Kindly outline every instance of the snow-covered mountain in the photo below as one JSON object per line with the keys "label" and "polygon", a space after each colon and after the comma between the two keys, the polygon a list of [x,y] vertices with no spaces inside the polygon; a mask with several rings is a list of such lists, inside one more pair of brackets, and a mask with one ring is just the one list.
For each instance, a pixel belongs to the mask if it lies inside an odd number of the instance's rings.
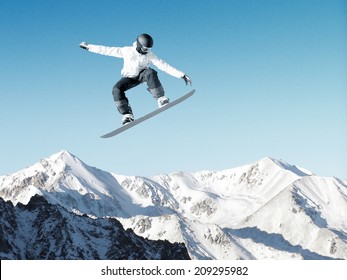
{"label": "snow-covered mountain", "polygon": [[[15,209],[25,207],[35,195],[43,196],[47,202],[47,207],[59,207],[77,219],[82,217],[97,221],[119,221],[125,229],[131,229],[139,236],[152,240],[166,240],[172,243],[184,243],[192,259],[347,259],[347,182],[334,178],[326,178],[318,177],[306,170],[277,159],[265,158],[248,165],[216,172],[204,171],[193,173],[180,172],[160,175],[150,178],[135,176],[131,177],[114,174],[89,166],[67,151],[62,151],[14,174],[0,177],[0,197],[13,203]],[[1,213],[1,226],[2,233],[9,218]],[[11,244],[23,242],[18,236]],[[5,238],[0,244],[10,241]],[[111,244],[109,239],[103,244]],[[4,253],[0,245],[0,255]]]}

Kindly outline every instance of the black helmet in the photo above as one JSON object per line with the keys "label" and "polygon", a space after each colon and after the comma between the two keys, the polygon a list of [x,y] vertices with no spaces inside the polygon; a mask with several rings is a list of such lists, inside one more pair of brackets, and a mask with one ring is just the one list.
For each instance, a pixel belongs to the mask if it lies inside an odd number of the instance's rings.
{"label": "black helmet", "polygon": [[136,41],[137,43],[137,45],[136,49],[139,53],[143,54],[147,53],[150,48],[152,48],[153,44],[154,44],[153,39],[150,35],[146,34],[142,34],[138,36]]}

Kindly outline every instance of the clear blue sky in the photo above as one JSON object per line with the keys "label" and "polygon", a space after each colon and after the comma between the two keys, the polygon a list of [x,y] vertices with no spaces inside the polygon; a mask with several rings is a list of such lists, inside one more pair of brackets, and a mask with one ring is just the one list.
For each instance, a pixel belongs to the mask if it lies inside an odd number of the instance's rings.
{"label": "clear blue sky", "polygon": [[[0,71],[1,75],[0,92],[0,175],[17,171],[63,149],[75,154],[87,163],[102,169],[120,174],[147,176],[178,171],[219,170],[250,163],[268,155],[306,168],[321,176],[335,176],[347,180],[347,6],[344,0],[293,0],[289,1],[273,0],[193,0],[189,1],[133,0],[122,1],[70,0],[0,0]],[[85,52],[77,46],[82,41],[104,45],[123,46],[132,44],[137,35],[145,32],[151,34],[155,41],[153,52],[173,66],[187,73],[193,79],[193,87],[186,86],[183,81],[159,71],[159,76],[169,97],[174,100],[194,87],[197,93],[184,103],[116,137],[106,140],[98,137],[120,126],[120,117],[114,106],[111,89],[120,76],[123,60]],[[156,108],[156,103],[146,90],[145,84],[127,93],[137,117]]]}

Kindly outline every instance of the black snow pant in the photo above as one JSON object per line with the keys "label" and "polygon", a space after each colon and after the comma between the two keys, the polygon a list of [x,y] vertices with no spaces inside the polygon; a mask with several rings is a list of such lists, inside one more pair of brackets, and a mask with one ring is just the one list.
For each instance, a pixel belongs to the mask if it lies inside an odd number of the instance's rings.
{"label": "black snow pant", "polygon": [[132,110],[128,100],[125,94],[126,91],[132,88],[137,86],[142,83],[146,82],[148,87],[147,90],[151,93],[153,97],[157,99],[161,97],[165,94],[164,90],[158,78],[157,71],[151,68],[148,68],[141,71],[137,77],[133,78],[126,77],[122,77],[114,86],[112,92],[115,103],[120,114],[132,114]]}

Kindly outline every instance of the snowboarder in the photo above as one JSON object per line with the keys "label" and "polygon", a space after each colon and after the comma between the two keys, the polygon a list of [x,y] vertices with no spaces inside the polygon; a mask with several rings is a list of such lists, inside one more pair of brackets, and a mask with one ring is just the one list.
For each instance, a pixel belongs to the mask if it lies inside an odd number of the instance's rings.
{"label": "snowboarder", "polygon": [[80,47],[91,52],[114,57],[123,58],[124,62],[123,68],[121,72],[122,77],[114,86],[112,91],[113,97],[119,113],[123,115],[122,120],[123,125],[134,121],[133,112],[125,93],[128,90],[142,83],[146,82],[148,87],[147,89],[157,101],[159,108],[169,103],[169,100],[166,96],[162,85],[158,78],[157,71],[149,67],[151,63],[159,69],[175,77],[183,79],[187,85],[192,84],[192,80],[183,72],[176,69],[157,57],[151,50],[154,42],[152,37],[147,34],[140,34],[132,46],[120,47],[111,47],[89,44],[85,42],[80,42]]}

